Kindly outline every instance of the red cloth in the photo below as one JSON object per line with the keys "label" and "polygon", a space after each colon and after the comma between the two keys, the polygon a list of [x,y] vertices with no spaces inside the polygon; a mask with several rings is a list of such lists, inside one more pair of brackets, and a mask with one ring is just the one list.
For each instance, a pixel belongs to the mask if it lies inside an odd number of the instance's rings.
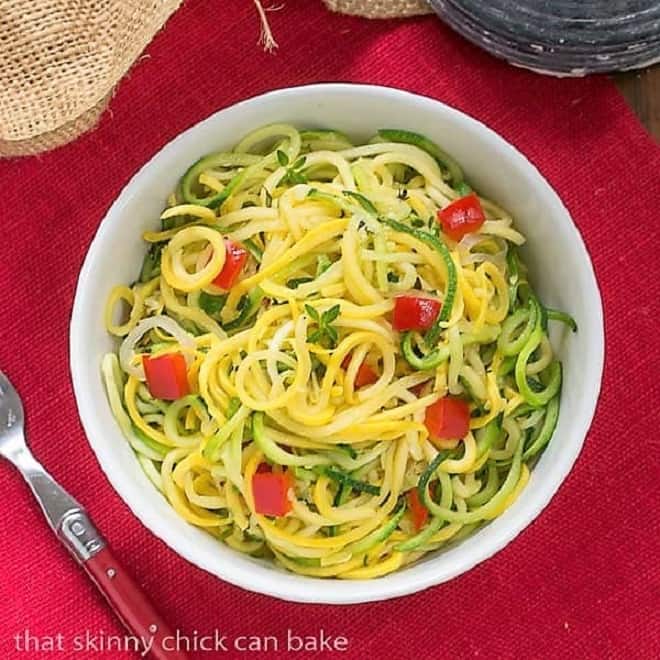
{"label": "red cloth", "polygon": [[[121,84],[98,128],[70,145],[39,157],[0,162],[2,246],[0,250],[0,364],[24,396],[32,448],[60,482],[79,498],[173,626],[190,635],[219,629],[224,634],[283,635],[288,627],[299,635],[325,633],[348,637],[349,649],[320,657],[382,658],[657,658],[660,654],[660,471],[658,461],[659,398],[657,316],[660,291],[657,244],[660,215],[660,154],[608,79],[554,80],[510,67],[470,46],[432,17],[379,23],[329,14],[318,0],[291,0],[269,17],[280,47],[275,54],[264,53],[256,44],[259,26],[252,3],[245,0],[187,2],[149,46],[147,54]],[[347,607],[296,605],[242,591],[188,564],[142,527],[107,483],[80,428],[70,382],[67,345],[68,323],[76,278],[90,240],[104,213],[139,166],[178,133],[218,109],[267,89],[327,80],[363,81],[400,87],[435,97],[483,120],[528,155],[560,193],[575,218],[593,257],[605,304],[608,348],[603,390],[595,421],[576,467],[542,516],[499,554],[458,579],[416,595],[389,602]],[[19,477],[8,465],[1,465],[2,501],[0,508],[0,658],[81,657],[120,660],[133,655],[115,652],[77,654],[70,650],[76,634],[123,633],[107,607],[53,537]],[[68,650],[62,653],[17,653],[12,637],[28,628],[33,635],[62,634]],[[194,658],[253,657],[250,653],[197,653]],[[261,657],[316,657],[302,652]]]}

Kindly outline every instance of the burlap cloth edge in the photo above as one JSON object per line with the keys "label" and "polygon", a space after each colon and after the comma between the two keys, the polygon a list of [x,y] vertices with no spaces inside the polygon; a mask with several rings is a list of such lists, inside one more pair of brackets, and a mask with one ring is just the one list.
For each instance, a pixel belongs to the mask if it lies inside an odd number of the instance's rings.
{"label": "burlap cloth edge", "polygon": [[[75,104],[70,108],[71,112],[60,111],[57,125],[49,130],[39,130],[38,122],[32,122],[29,115],[20,117],[20,126],[11,117],[22,112],[38,112],[38,105],[27,104],[29,108],[10,107],[8,116],[0,111],[0,158],[38,154],[66,144],[94,127],[98,122],[113,94],[115,87],[137,61],[141,53],[180,5],[183,0],[170,0],[157,7],[152,4],[153,16],[143,18],[141,28],[133,36],[133,58],[122,57],[105,78],[101,76],[101,84],[89,94],[87,102]],[[389,18],[421,15],[432,11],[427,0],[323,0],[324,4],[332,11],[369,18]],[[6,66],[15,66],[19,74],[25,75],[25,61],[6,63]],[[35,81],[28,75],[24,81],[12,81],[22,85],[36,85]],[[11,137],[17,134],[22,135],[18,139]],[[92,49],[94,44],[84,44]],[[42,55],[36,51],[35,57]]]}
{"label": "burlap cloth edge", "polygon": [[93,0],[75,7],[59,0],[40,0],[36,2],[21,0],[9,0],[0,15],[0,28],[3,34],[4,49],[0,69],[4,98],[0,98],[0,158],[37,154],[68,143],[96,125],[111,98],[118,83],[137,62],[145,49],[183,0],[153,0],[150,4],[137,0],[115,4],[110,0]]}
{"label": "burlap cloth edge", "polygon": [[333,11],[352,15],[361,16],[368,18],[391,18],[412,16],[424,14],[433,12],[427,0],[323,0],[326,6]]}
{"label": "burlap cloth edge", "polygon": [[0,139],[0,157],[8,157],[33,155],[54,149],[71,141],[91,129],[97,124],[113,93],[114,87],[98,104],[85,111],[80,115],[67,122],[54,130],[39,134],[27,139],[19,140],[10,140]]}

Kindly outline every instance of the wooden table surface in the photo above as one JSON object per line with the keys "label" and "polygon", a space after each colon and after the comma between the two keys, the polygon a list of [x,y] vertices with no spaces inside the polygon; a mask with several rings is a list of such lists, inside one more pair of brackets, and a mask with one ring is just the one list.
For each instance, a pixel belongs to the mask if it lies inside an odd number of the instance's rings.
{"label": "wooden table surface", "polygon": [[660,143],[660,64],[650,68],[639,71],[616,74],[614,80],[618,87],[649,132],[656,140]]}

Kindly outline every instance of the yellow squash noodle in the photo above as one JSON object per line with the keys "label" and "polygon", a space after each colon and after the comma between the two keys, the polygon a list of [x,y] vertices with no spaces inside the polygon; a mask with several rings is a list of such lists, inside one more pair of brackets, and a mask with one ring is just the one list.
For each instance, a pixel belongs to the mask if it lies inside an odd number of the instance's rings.
{"label": "yellow squash noodle", "polygon": [[[221,271],[225,262],[225,246],[221,236],[218,232],[206,227],[197,226],[183,229],[172,238],[163,252],[161,264],[162,274],[166,281],[171,287],[187,292],[199,290],[210,284]],[[202,268],[192,273],[188,272],[184,263],[185,248],[193,248],[201,241],[207,241],[212,249],[210,260]]]}

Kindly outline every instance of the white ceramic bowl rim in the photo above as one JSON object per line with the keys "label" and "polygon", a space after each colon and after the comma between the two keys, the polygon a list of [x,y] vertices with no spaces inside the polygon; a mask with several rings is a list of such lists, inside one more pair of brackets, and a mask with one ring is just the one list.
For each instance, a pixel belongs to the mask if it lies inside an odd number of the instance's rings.
{"label": "white ceramic bowl rim", "polygon": [[[226,581],[253,591],[299,602],[350,603],[380,600],[412,593],[453,578],[496,553],[526,527],[548,503],[577,459],[594,413],[601,382],[604,347],[602,303],[590,259],[579,233],[560,199],[539,172],[523,155],[482,123],[438,101],[391,88],[366,85],[335,83],[286,88],[257,96],[220,111],[187,130],[163,147],[129,182],[106,214],[91,244],[78,280],[70,328],[70,366],[79,413],[91,446],[110,483],[141,522],[182,557]],[[280,102],[293,108],[316,103],[318,108],[335,97],[355,99],[355,104],[375,102],[409,107],[412,118],[416,112],[433,113],[445,124],[460,129],[519,171],[558,223],[555,231],[560,235],[562,246],[581,267],[575,281],[579,281],[586,310],[570,309],[579,316],[580,332],[586,334],[583,378],[579,384],[582,401],[576,415],[565,423],[560,450],[552,455],[552,463],[543,465],[543,477],[533,478],[517,502],[506,513],[464,541],[410,567],[375,580],[363,581],[324,580],[291,574],[238,553],[180,519],[148,481],[117,428],[108,428],[109,408],[94,378],[100,383],[98,356],[92,354],[90,334],[103,321],[97,313],[99,292],[94,285],[95,271],[129,207],[153,183],[156,169],[176,162],[181,170],[194,159],[191,145],[216,131],[221,134],[224,121],[238,122],[238,115]],[[231,135],[224,142],[234,142],[237,136]],[[534,470],[541,469],[545,455]],[[411,123],[406,116],[401,123]]]}

